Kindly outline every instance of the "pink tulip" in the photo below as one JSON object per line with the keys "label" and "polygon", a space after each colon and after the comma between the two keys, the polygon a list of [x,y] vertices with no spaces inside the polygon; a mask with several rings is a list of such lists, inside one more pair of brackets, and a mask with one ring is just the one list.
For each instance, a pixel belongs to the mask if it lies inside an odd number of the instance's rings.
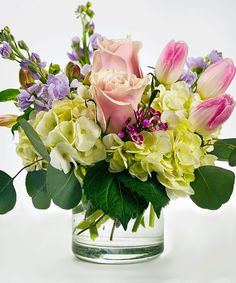
{"label": "pink tulip", "polygon": [[117,40],[104,40],[98,44],[99,48],[94,54],[92,72],[97,72],[104,68],[109,69],[115,71],[121,71],[125,72],[129,74],[133,74],[140,78],[142,77],[142,72],[140,66],[138,57],[138,53],[141,47],[141,43],[139,42],[131,41],[131,37],[126,37],[128,38]]}
{"label": "pink tulip", "polygon": [[201,103],[196,107],[190,115],[189,119],[192,123],[195,128],[196,132],[200,134],[208,134],[213,132],[227,120],[230,116],[233,111],[235,104],[235,103],[232,97],[228,95],[223,95],[213,98],[212,98]]}
{"label": "pink tulip", "polygon": [[197,83],[197,92],[200,94],[201,98],[205,100],[214,97],[224,94],[231,82],[235,75],[236,69],[231,59],[227,58],[222,60],[221,60],[209,66],[206,70],[200,77]]}
{"label": "pink tulip", "polygon": [[18,116],[10,114],[6,115],[4,115],[0,116],[0,126],[7,127],[11,128],[15,123],[16,125],[17,118]]}
{"label": "pink tulip", "polygon": [[173,83],[177,81],[179,78],[184,67],[186,60],[188,52],[188,47],[186,43],[181,41],[176,42],[172,39],[166,46],[162,52],[156,64],[155,73],[156,77],[160,83],[166,84],[168,85]]}

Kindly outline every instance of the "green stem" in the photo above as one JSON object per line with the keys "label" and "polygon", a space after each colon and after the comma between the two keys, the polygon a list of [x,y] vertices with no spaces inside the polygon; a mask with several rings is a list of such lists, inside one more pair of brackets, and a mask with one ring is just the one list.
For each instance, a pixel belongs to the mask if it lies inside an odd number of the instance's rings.
{"label": "green stem", "polygon": [[77,225],[76,229],[83,229],[81,230],[88,228],[95,223],[98,218],[102,215],[103,215],[103,212],[100,210],[95,211],[94,213],[89,216],[84,220]]}
{"label": "green stem", "polygon": [[155,211],[152,205],[150,205],[150,211],[149,222],[149,226],[152,228],[154,228],[155,218]]}
{"label": "green stem", "polygon": [[26,166],[19,170],[16,174],[12,179],[13,180],[25,169],[32,166],[33,165],[38,162],[43,160],[44,159],[40,159],[38,160],[37,160]]}
{"label": "green stem", "polygon": [[114,233],[116,225],[116,220],[114,220],[111,232],[110,237],[110,241],[113,241]]}
{"label": "green stem", "polygon": [[99,236],[97,226],[96,225],[89,228],[90,235],[90,237],[94,242],[98,236]]}
{"label": "green stem", "polygon": [[82,19],[83,33],[82,39],[83,43],[83,47],[85,59],[85,64],[90,64],[89,54],[87,44],[87,29],[85,28],[86,20],[84,19]]}
{"label": "green stem", "polygon": [[142,221],[144,212],[142,214],[137,217],[133,226],[132,231],[133,232],[137,232],[140,225]]}
{"label": "green stem", "polygon": [[88,230],[94,226],[95,226],[107,215],[103,214],[100,218],[91,225],[88,227],[87,227],[79,232],[78,231],[77,236],[83,233]]}

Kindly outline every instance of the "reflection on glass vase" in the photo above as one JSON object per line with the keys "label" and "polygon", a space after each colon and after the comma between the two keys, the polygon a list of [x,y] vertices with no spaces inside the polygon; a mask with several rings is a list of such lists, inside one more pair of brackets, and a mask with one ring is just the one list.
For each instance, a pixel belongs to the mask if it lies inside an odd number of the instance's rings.
{"label": "reflection on glass vase", "polygon": [[117,264],[134,263],[152,259],[158,256],[163,252],[164,246],[164,221],[162,213],[159,219],[157,217],[151,205],[143,214],[143,215],[136,219],[130,221],[126,231],[123,228],[119,223],[111,219],[102,212],[98,210],[94,212],[88,217],[79,205],[78,207],[73,210],[73,239],[72,246],[73,252],[77,258],[87,261],[96,263]]}

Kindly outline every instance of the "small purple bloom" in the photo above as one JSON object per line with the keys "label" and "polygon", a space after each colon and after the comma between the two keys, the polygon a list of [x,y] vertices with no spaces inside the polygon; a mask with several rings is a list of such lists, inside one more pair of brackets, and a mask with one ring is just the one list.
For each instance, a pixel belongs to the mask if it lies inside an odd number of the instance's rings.
{"label": "small purple bloom", "polygon": [[40,56],[36,53],[32,52],[30,57],[32,58],[30,59],[36,63],[40,63],[41,61]]}
{"label": "small purple bloom", "polygon": [[140,134],[135,134],[131,136],[131,140],[136,143],[136,144],[141,145],[143,141],[143,136]]}
{"label": "small purple bloom", "polygon": [[47,86],[48,84],[48,93],[50,97],[58,99],[62,99],[67,95],[70,93],[69,81],[66,75],[65,74],[61,74],[57,76],[50,74],[48,76]]}
{"label": "small purple bloom", "polygon": [[222,54],[216,50],[212,50],[210,54],[209,55],[209,60],[213,63],[217,62],[223,59],[222,56]]}
{"label": "small purple bloom", "polygon": [[3,42],[3,45],[0,49],[0,54],[2,57],[2,58],[6,59],[10,59],[12,53],[12,49],[10,45],[6,42]]}
{"label": "small purple bloom", "polygon": [[150,127],[150,123],[149,119],[146,119],[142,121],[141,124],[144,128],[149,128]]}
{"label": "small purple bloom", "polygon": [[85,77],[90,71],[91,73],[92,67],[93,66],[89,64],[85,64],[82,69],[81,72],[81,74]]}
{"label": "small purple bloom", "polygon": [[190,70],[183,70],[181,75],[180,79],[186,82],[189,87],[191,87],[196,81],[198,77],[197,73],[189,71]]}
{"label": "small purple bloom", "polygon": [[120,138],[124,138],[125,136],[125,132],[124,131],[120,131],[118,134],[118,135]]}
{"label": "small purple bloom", "polygon": [[193,69],[198,68],[198,69],[203,70],[207,67],[207,63],[205,62],[203,57],[198,57],[196,58],[191,57],[187,58],[186,64],[189,69]]}
{"label": "small purple bloom", "polygon": [[20,64],[20,67],[25,70],[29,70],[28,69],[30,63],[30,60],[26,59],[23,59]]}
{"label": "small purple bloom", "polygon": [[35,98],[31,97],[31,94],[26,90],[22,89],[17,97],[18,99],[18,107],[23,111],[27,109],[32,103],[34,99]]}
{"label": "small purple bloom", "polygon": [[105,38],[101,35],[97,33],[94,33],[90,38],[89,40],[93,49],[98,49],[98,41],[103,41]]}

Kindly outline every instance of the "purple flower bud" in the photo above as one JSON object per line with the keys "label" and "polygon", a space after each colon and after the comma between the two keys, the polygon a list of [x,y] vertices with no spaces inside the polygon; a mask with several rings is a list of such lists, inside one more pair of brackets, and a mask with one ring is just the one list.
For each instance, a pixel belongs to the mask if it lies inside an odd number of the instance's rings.
{"label": "purple flower bud", "polygon": [[12,50],[11,46],[6,42],[3,42],[3,45],[0,49],[0,55],[3,56],[1,57],[5,59],[9,59],[11,58]]}
{"label": "purple flower bud", "polygon": [[81,71],[81,74],[85,77],[90,71],[91,73],[92,67],[92,65],[88,64],[84,65]]}
{"label": "purple flower bud", "polygon": [[97,33],[94,33],[90,38],[89,40],[93,49],[98,49],[98,41],[103,41],[105,38],[101,35]]}
{"label": "purple flower bud", "polygon": [[131,138],[132,141],[139,145],[141,145],[143,141],[143,138],[141,134],[134,134],[136,135],[132,135]]}
{"label": "purple flower bud", "polygon": [[142,121],[141,124],[144,128],[149,128],[150,127],[150,123],[149,119],[146,119]]}
{"label": "purple flower bud", "polygon": [[125,132],[124,131],[120,131],[118,134],[118,135],[120,138],[124,138],[125,136]]}
{"label": "purple flower bud", "polygon": [[36,53],[32,52],[34,53],[31,53],[31,57],[30,55],[31,60],[35,62],[36,63],[40,63],[41,61],[40,56]]}
{"label": "purple flower bud", "polygon": [[223,60],[222,55],[221,53],[216,50],[212,50],[210,54],[209,55],[209,59],[211,62],[212,63],[219,62],[217,61]]}
{"label": "purple flower bud", "polygon": [[167,130],[168,128],[168,124],[166,123],[161,123],[159,126],[160,130]]}
{"label": "purple flower bud", "polygon": [[198,69],[203,70],[207,67],[207,63],[205,62],[203,57],[199,57],[195,58],[192,57],[188,58],[187,59],[186,64],[188,68],[192,70],[193,69]]}

